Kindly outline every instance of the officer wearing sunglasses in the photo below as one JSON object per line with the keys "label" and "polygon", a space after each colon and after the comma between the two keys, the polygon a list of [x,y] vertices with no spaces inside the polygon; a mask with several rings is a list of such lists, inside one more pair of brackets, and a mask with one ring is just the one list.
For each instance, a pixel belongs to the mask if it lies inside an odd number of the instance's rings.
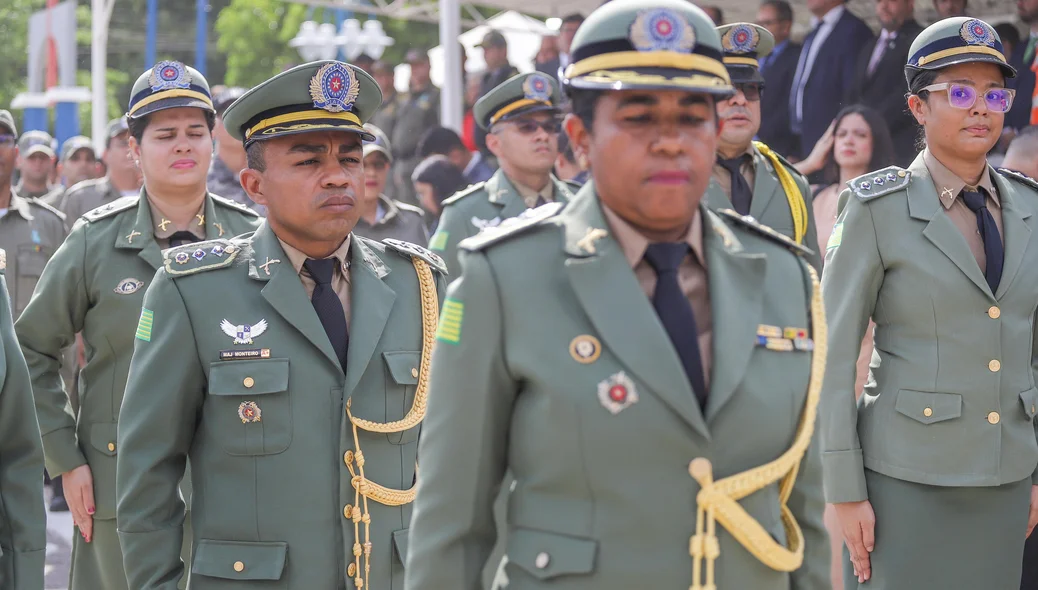
{"label": "officer wearing sunglasses", "polygon": [[808,201],[811,195],[809,183],[791,164],[764,144],[753,140],[761,126],[761,95],[764,88],[764,79],[760,72],[758,59],[770,53],[774,46],[774,38],[767,29],[751,23],[734,23],[716,28],[721,37],[724,63],[736,91],[730,99],[718,101],[716,106],[720,127],[716,160],[712,174],[713,179],[706,195],[707,205],[715,209],[733,209],[743,215],[748,215],[800,244],[807,244],[813,251],[806,259],[820,272],[822,265],[821,255],[814,251],[817,235],[812,207]]}
{"label": "officer wearing sunglasses", "polygon": [[476,234],[484,228],[497,226],[506,219],[518,216],[530,208],[553,202],[567,202],[572,195],[566,184],[551,174],[558,151],[557,137],[560,130],[559,111],[561,96],[556,80],[537,72],[514,76],[490,91],[474,105],[473,110],[477,124],[487,131],[487,147],[498,159],[500,168],[489,181],[474,185],[443,201],[443,212],[436,232],[430,240],[429,248],[440,254],[446,262],[451,280],[460,274],[457,246],[460,241]]}
{"label": "officer wearing sunglasses", "polygon": [[[1038,447],[1034,427],[1038,397],[1032,365],[1038,268],[1038,183],[1024,176],[990,167],[985,156],[998,140],[1014,95],[1004,84],[1017,73],[1007,64],[1001,39],[989,24],[972,18],[948,18],[928,27],[913,41],[905,71],[908,89],[907,106],[923,129],[923,151],[909,168],[889,167],[855,179],[841,197],[842,210],[827,247],[822,285],[829,328],[829,354],[822,395],[821,433],[826,501],[834,504],[844,542],[844,588],[933,590],[951,588],[1018,588],[1024,543],[1038,520]],[[855,402],[855,362],[870,317],[875,323],[875,351],[861,401]]]}

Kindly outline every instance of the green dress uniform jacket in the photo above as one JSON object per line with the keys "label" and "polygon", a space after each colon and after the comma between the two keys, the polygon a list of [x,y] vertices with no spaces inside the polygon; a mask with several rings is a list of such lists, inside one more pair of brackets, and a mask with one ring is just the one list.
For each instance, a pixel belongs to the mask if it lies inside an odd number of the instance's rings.
{"label": "green dress uniform jacket", "polygon": [[[47,469],[54,474],[62,474],[87,463],[92,471],[96,509],[94,516],[95,540],[82,550],[94,552],[107,564],[102,575],[121,575],[123,580],[79,580],[74,562],[74,588],[116,588],[125,584],[115,527],[117,427],[133,345],[134,330],[146,289],[163,258],[154,234],[153,211],[143,190],[140,197],[127,197],[94,210],[82,217],[44,270],[36,295],[15,325],[32,377],[33,389],[45,449]],[[210,195],[204,199],[206,236],[232,236],[252,230],[260,222],[257,214],[226,199]],[[61,366],[60,351],[74,342],[76,333],[82,333],[86,362],[80,373],[80,407],[77,415],[73,413],[58,373]]]}
{"label": "green dress uniform jacket", "polygon": [[28,304],[47,263],[62,243],[67,233],[65,216],[53,208],[34,200],[27,199],[13,191],[7,213],[0,218],[0,248],[7,252],[7,268],[6,272],[14,317],[18,317]]}
{"label": "green dress uniform jacket", "polygon": [[423,209],[394,200],[384,195],[379,196],[379,205],[382,209],[384,215],[375,223],[370,225],[363,219],[359,220],[354,230],[355,234],[377,241],[389,238],[424,245],[428,242],[428,233],[425,226]]}
{"label": "green dress uniform jacket", "polygon": [[[893,478],[934,486],[1000,486],[1031,477],[1038,485],[1038,449],[1034,421],[1038,399],[1033,366],[1035,313],[1038,302],[1038,275],[1032,264],[1038,257],[1038,240],[1031,235],[1038,230],[1038,185],[1022,176],[988,170],[999,195],[1004,232],[1004,263],[1001,281],[993,294],[965,239],[942,206],[921,154],[908,170],[892,167],[852,181],[853,194],[847,199],[827,248],[823,290],[831,337],[822,406],[822,440],[826,498],[829,503],[867,500],[865,468]],[[855,402],[855,362],[870,316],[875,323],[875,349],[862,400]]]}
{"label": "green dress uniform jacket", "polygon": [[[764,156],[756,146],[751,146],[752,160],[755,173],[749,214],[760,223],[768,226],[791,239],[795,238],[793,213],[788,199],[780,182],[773,162]],[[822,255],[814,250],[817,239],[817,232],[812,205],[812,193],[808,180],[790,164],[779,156],[779,160],[790,174],[799,190],[806,208],[807,221],[806,232],[801,243],[812,251],[806,258],[816,270],[822,271]],[[734,208],[729,197],[715,179],[710,183],[706,196],[706,202],[713,210]]]}
{"label": "green dress uniform jacket", "polygon": [[[476,184],[443,201],[443,208],[437,228],[429,243],[429,248],[439,254],[446,262],[450,279],[458,278],[461,272],[458,256],[458,245],[462,240],[477,235],[482,229],[496,227],[507,219],[516,217],[530,209],[510,179],[499,169],[489,181]],[[573,194],[568,184],[552,176],[551,181],[554,187],[554,198],[556,202],[565,203],[571,199]]]}
{"label": "green dress uniform jacket", "polygon": [[[708,458],[718,479],[768,463],[789,448],[805,405],[813,354],[799,350],[779,351],[756,345],[760,325],[808,327],[813,288],[808,265],[751,222],[733,220],[730,225],[703,206],[703,235],[713,320],[713,365],[708,404],[702,412],[675,350],[616,240],[611,235],[592,183],[587,184],[568,206],[548,205],[461,244],[462,275],[449,288],[434,356],[427,430],[421,441],[422,476],[413,520],[406,589],[475,590],[497,534],[505,537],[507,555],[494,587],[512,590],[567,589],[689,588],[694,574],[689,542],[696,532],[698,481],[690,475],[690,461]],[[807,546],[803,565],[792,574],[773,570],[754,557],[719,524],[720,559],[715,563],[719,589],[828,589],[829,546],[823,525],[819,454],[814,443],[803,460],[787,505],[802,527]],[[785,544],[788,535],[780,520],[780,488],[774,482],[737,502],[768,538]],[[507,468],[514,476],[504,530],[495,531],[491,508]]]}
{"label": "green dress uniform jacket", "polygon": [[0,249],[0,588],[7,590],[43,590],[46,546],[46,516],[43,499],[43,486],[41,473],[43,468],[43,449],[33,404],[30,378],[15,335],[9,297],[4,278],[4,251]]}
{"label": "green dress uniform jacket", "polygon": [[57,206],[66,216],[70,226],[80,217],[91,210],[113,202],[122,198],[107,176],[97,179],[87,180],[76,184],[67,190]]}
{"label": "green dress uniform jacket", "polygon": [[[345,374],[299,277],[270,227],[264,223],[254,234],[205,244],[206,250],[220,246],[225,254],[180,266],[168,261],[186,249],[172,249],[146,295],[124,403],[118,443],[129,451],[119,455],[119,529],[130,586],[133,590],[173,589],[185,572],[180,559],[181,525],[185,515],[176,487],[189,457],[194,487],[192,504],[193,562],[188,567],[192,590],[209,590],[254,587],[302,590],[358,588],[354,577],[370,578],[363,588],[398,588],[402,586],[411,508],[406,502],[391,507],[373,500],[358,502],[354,485],[409,490],[416,476],[417,413],[424,416],[428,352],[434,337],[439,295],[443,288],[442,261],[422,248],[398,241],[375,242],[355,235],[351,238],[349,344]],[[357,569],[354,554],[370,541],[370,575]],[[404,423],[385,433],[363,420]],[[433,268],[420,283],[416,268],[421,263]],[[365,461],[355,477],[361,450]]]}

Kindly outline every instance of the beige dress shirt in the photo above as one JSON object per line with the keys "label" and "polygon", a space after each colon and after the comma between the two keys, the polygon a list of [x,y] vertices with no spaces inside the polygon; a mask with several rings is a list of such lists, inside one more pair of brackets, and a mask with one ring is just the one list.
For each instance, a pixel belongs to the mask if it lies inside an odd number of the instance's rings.
{"label": "beige dress shirt", "polygon": [[549,179],[546,185],[539,192],[513,180],[513,184],[528,208],[532,208],[538,206],[538,199],[544,200],[539,204],[544,204],[554,202],[554,183]]}
{"label": "beige dress shirt", "polygon": [[178,231],[188,231],[200,241],[206,240],[205,211],[205,199],[203,198],[200,207],[192,221],[188,223],[187,227],[178,227],[163,213],[158,205],[149,198],[148,203],[152,211],[152,220],[154,236],[161,249],[166,249],[170,247],[170,237]]}
{"label": "beige dress shirt", "polygon": [[986,193],[986,207],[993,217],[1001,238],[1004,238],[1001,209],[996,187],[991,178],[990,166],[982,176],[978,186],[970,186],[946,167],[927,149],[924,153],[924,163],[930,174],[945,212],[963,235],[979,266],[982,273],[986,273],[986,258],[983,241],[977,227],[976,214],[968,208],[960,194],[963,189],[975,190],[980,189]]}
{"label": "beige dress shirt", "polygon": [[[351,320],[350,291],[350,260],[349,256],[352,234],[350,234],[342,244],[329,258],[335,258],[338,262],[332,280],[332,287],[342,304],[348,328]],[[306,254],[293,247],[279,238],[279,241],[291,264],[298,275],[306,291],[308,298],[312,298],[316,283],[304,266],[305,261],[309,258]]]}
{"label": "beige dress shirt", "polygon": [[[707,270],[703,241],[703,224],[701,215],[697,212],[691,224],[685,239],[691,248],[692,254],[687,255],[678,270],[679,285],[691,304],[696,321],[701,359],[706,384],[709,388],[712,362],[712,320]],[[654,296],[657,279],[656,272],[644,258],[645,253],[650,241],[622,218],[603,204],[602,206],[604,215],[629,264],[632,268],[643,291],[650,300]]]}

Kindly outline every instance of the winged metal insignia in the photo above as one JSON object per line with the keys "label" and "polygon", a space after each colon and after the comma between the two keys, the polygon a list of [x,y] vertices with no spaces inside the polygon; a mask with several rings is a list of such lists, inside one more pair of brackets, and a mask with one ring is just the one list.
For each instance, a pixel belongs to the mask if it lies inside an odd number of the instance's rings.
{"label": "winged metal insignia", "polygon": [[268,326],[266,320],[260,320],[257,324],[253,325],[246,324],[242,325],[235,325],[224,319],[220,325],[221,330],[228,336],[233,338],[233,344],[243,344],[248,345],[253,344],[253,339],[263,334]]}

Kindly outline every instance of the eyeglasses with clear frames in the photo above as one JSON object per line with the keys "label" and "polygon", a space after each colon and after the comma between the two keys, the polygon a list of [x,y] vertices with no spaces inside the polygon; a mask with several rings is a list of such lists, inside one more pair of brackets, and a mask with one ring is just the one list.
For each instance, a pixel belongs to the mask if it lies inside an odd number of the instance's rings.
{"label": "eyeglasses with clear frames", "polygon": [[[970,109],[976,103],[978,96],[978,90],[972,86],[958,83],[940,83],[923,87],[921,91],[933,92],[938,91],[947,91],[950,107],[961,109]],[[1008,112],[1012,106],[1015,93],[1015,89],[1003,88],[991,88],[984,93],[984,100],[987,107],[990,111],[1002,113]]]}

